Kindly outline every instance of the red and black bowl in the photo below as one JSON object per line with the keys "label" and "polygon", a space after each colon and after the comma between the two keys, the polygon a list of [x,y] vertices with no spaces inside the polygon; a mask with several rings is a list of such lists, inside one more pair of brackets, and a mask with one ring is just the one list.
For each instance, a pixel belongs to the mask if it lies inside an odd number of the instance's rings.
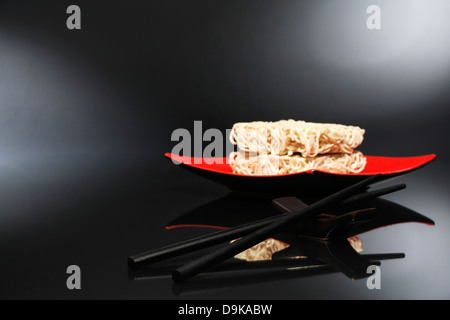
{"label": "red and black bowl", "polygon": [[297,196],[303,199],[320,197],[328,195],[373,175],[380,174],[383,180],[396,177],[416,170],[430,163],[436,158],[435,154],[407,157],[396,157],[366,156],[367,163],[364,170],[359,173],[339,174],[326,172],[318,170],[310,170],[302,172],[280,175],[246,175],[234,173],[226,158],[197,158],[181,156],[166,152],[166,157],[175,164],[195,174],[225,186],[235,192],[249,194],[268,195],[273,197],[286,196]]}

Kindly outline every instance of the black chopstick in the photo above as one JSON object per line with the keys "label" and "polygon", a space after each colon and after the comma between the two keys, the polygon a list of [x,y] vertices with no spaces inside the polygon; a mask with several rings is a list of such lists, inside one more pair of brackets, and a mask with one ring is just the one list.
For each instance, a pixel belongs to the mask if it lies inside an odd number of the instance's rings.
{"label": "black chopstick", "polygon": [[281,216],[280,214],[276,216],[273,216],[253,222],[252,222],[228,229],[223,230],[170,245],[158,249],[152,250],[131,256],[128,259],[128,265],[131,267],[146,265],[175,257],[176,256],[197,250],[203,249],[212,246],[241,237],[269,224]]}
{"label": "black chopstick", "polygon": [[[158,262],[191,252],[209,247],[239,238],[273,222],[283,216],[291,213],[285,213],[283,214],[269,217],[228,229],[222,230],[209,234],[173,244],[156,249],[133,255],[127,258],[129,267],[136,267],[143,266]],[[346,205],[354,202],[363,200],[388,194],[405,188],[406,184],[401,184],[372,191],[360,193],[347,199],[340,203]]]}
{"label": "black chopstick", "polygon": [[245,250],[290,226],[295,224],[302,220],[307,219],[328,209],[340,202],[353,195],[363,188],[378,180],[381,174],[379,174],[365,179],[314,203],[305,209],[290,213],[279,218],[273,222],[241,238],[197,259],[174,270],[172,274],[173,281],[182,282],[196,275],[204,270],[233,256]]}
{"label": "black chopstick", "polygon": [[354,202],[359,201],[365,200],[371,198],[377,197],[398,191],[406,188],[406,184],[399,184],[393,186],[380,189],[372,191],[366,192],[361,193],[353,196],[341,202],[340,205],[347,205]]}

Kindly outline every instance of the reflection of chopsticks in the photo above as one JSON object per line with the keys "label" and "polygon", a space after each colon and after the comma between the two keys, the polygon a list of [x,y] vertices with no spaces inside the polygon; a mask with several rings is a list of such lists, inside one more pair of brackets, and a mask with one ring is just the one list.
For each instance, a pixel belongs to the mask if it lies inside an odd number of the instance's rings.
{"label": "reflection of chopsticks", "polygon": [[[241,286],[250,284],[306,277],[339,272],[337,269],[329,265],[324,262],[309,258],[304,258],[300,259],[283,259],[260,261],[244,261],[236,259],[230,259],[210,269],[204,273],[194,281],[190,281],[174,285],[173,289],[175,294],[193,294],[204,291],[208,291]],[[148,281],[169,278],[174,267],[174,263],[160,266],[152,266],[147,268],[131,269],[128,274],[130,279],[138,281]],[[363,258],[370,260],[372,265],[381,265],[380,260],[395,259],[400,259],[406,256],[402,253],[378,253],[376,254],[361,254]]]}
{"label": "reflection of chopsticks", "polygon": [[[195,294],[197,293],[243,286],[251,284],[260,284],[264,282],[282,281],[316,276],[340,272],[331,266],[321,262],[306,258],[304,259],[288,259],[291,260],[302,260],[297,262],[297,266],[293,265],[285,268],[281,266],[271,266],[270,260],[266,266],[262,264],[253,266],[247,262],[248,266],[242,267],[242,270],[232,266],[229,270],[226,260],[218,266],[224,265],[224,269],[217,271],[213,268],[202,274],[194,281],[189,281],[181,283],[174,283],[173,288],[174,295],[182,295]],[[390,253],[382,254],[361,255],[365,258],[369,259],[373,265],[380,265],[379,260],[404,258],[404,253]],[[134,278],[137,280],[144,278]],[[293,261],[285,261],[291,263]]]}
{"label": "reflection of chopsticks", "polygon": [[180,254],[203,248],[229,240],[239,239],[190,262],[172,271],[172,279],[177,282],[182,282],[213,266],[226,260],[268,238],[279,233],[290,229],[300,222],[307,221],[343,202],[347,203],[378,196],[398,190],[403,189],[406,185],[400,185],[371,192],[356,194],[361,190],[365,188],[378,179],[381,175],[379,174],[365,179],[299,210],[294,210],[288,214],[284,214],[250,223],[226,230],[160,249],[130,257],[128,261],[131,267],[144,264],[150,261],[160,261],[174,256]]}
{"label": "reflection of chopsticks", "polygon": [[348,187],[314,203],[308,207],[277,218],[276,220],[270,222],[239,239],[188,263],[174,270],[172,273],[173,280],[179,282],[186,280],[194,276],[208,268],[213,266],[251,247],[275,234],[276,234],[300,222],[319,214],[325,210],[329,209],[352,196],[378,179],[381,175],[379,174],[365,179]]}
{"label": "reflection of chopsticks", "polygon": [[[275,270],[292,270],[312,268],[323,266],[333,267],[334,266],[312,255],[311,257],[304,256],[300,257],[290,257],[278,256],[271,260],[250,261],[238,259],[230,259],[210,269],[202,274],[207,275],[216,276],[236,274],[242,272],[254,272],[258,271],[262,273],[269,273]],[[176,263],[171,262],[160,265],[150,266],[146,268],[137,268],[129,270],[129,278],[135,280],[149,280],[168,277],[171,277],[172,270],[176,267]],[[370,254],[360,254],[361,257],[370,261],[374,264],[379,265],[379,260],[401,259],[405,257],[405,253],[374,253]],[[306,239],[298,239],[305,242],[302,246],[309,247],[312,242]],[[339,251],[332,254],[340,255]]]}
{"label": "reflection of chopsticks", "polygon": [[[250,233],[275,221],[281,217],[291,214],[290,212],[289,212],[252,222],[228,229],[216,232],[206,235],[153,250],[148,251],[128,257],[128,263],[130,267],[144,266],[153,263],[165,260],[184,254],[216,245],[239,238]],[[352,196],[339,204],[345,204],[345,205],[359,201],[384,195],[406,188],[405,184],[401,184],[368,192],[365,192]]]}

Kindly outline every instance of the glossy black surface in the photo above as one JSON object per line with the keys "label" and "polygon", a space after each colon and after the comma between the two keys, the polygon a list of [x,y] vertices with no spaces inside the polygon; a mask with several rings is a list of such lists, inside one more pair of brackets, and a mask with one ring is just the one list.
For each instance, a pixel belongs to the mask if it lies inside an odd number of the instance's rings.
{"label": "glossy black surface", "polygon": [[[0,8],[0,232],[0,299],[397,299],[450,299],[449,229],[450,159],[447,143],[450,96],[448,85],[450,77],[448,1],[415,1],[377,1],[383,13],[383,28],[375,33],[365,28],[367,2],[343,1],[128,1],[76,1],[82,11],[82,30],[66,29],[67,9],[71,1],[2,1]],[[200,207],[226,197],[230,190],[167,162],[163,155],[174,146],[170,135],[177,127],[192,131],[194,120],[203,120],[203,128],[226,130],[236,121],[273,120],[288,118],[359,125],[367,130],[361,152],[389,156],[409,156],[436,153],[436,161],[421,169],[388,182],[406,184],[408,188],[383,198],[435,221],[433,226],[417,223],[398,224],[360,234],[365,254],[405,253],[405,258],[380,260],[381,289],[368,290],[365,279],[353,280],[332,268],[322,267],[289,273],[278,269],[268,274],[255,273],[245,278],[222,273],[178,286],[159,269],[158,277],[131,274],[127,264],[127,256],[210,232],[204,228],[166,228],[167,224]],[[224,202],[229,210],[266,214],[274,208],[248,201]],[[67,266],[78,265],[81,269],[81,290],[67,290]]]}
{"label": "glossy black surface", "polygon": [[[201,277],[184,285],[174,285],[169,273],[159,277],[130,277],[126,259],[129,255],[194,237],[212,231],[204,228],[186,228],[164,229],[169,222],[186,212],[228,195],[228,190],[196,177],[183,174],[162,165],[160,174],[150,173],[146,165],[134,163],[130,166],[118,163],[107,168],[101,164],[81,167],[81,159],[74,165],[69,165],[73,159],[62,159],[59,166],[53,165],[51,169],[24,167],[9,171],[9,179],[3,179],[2,225],[2,255],[9,258],[2,265],[2,298],[124,298],[163,299],[191,298],[198,299],[238,299],[343,298],[372,299],[447,298],[449,293],[447,284],[449,261],[445,254],[448,242],[447,228],[449,223],[446,204],[446,185],[440,182],[441,168],[436,166],[401,179],[409,185],[406,189],[388,197],[392,201],[414,209],[433,219],[436,225],[431,226],[420,223],[405,223],[371,231],[360,235],[365,254],[404,253],[406,258],[381,261],[382,290],[368,290],[364,279],[353,280],[331,268],[310,269],[306,272],[283,273],[280,269],[272,275],[252,275],[247,281],[226,279],[210,281]],[[82,271],[82,290],[70,292],[66,287],[66,267],[72,264],[78,264]],[[242,201],[236,211],[242,210],[246,212],[255,207],[247,201]],[[71,177],[67,172],[78,173]],[[267,211],[272,210],[268,202]],[[216,289],[211,283],[217,283]]]}

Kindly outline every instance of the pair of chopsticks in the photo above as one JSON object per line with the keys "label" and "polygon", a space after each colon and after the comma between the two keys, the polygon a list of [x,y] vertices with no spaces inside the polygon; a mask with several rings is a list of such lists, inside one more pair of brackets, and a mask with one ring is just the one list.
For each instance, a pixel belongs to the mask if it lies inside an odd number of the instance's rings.
{"label": "pair of chopsticks", "polygon": [[376,182],[380,178],[381,174],[379,174],[365,179],[312,204],[304,209],[260,220],[217,232],[190,240],[185,241],[158,249],[149,251],[129,257],[128,260],[129,267],[135,267],[168,259],[176,256],[222,243],[230,240],[239,239],[188,263],[174,270],[172,274],[173,280],[179,282],[185,281],[212,266],[226,260],[266,239],[303,220],[309,219],[315,215],[331,208],[337,204],[347,204],[356,201],[379,196],[393,192],[405,188],[404,184],[386,188],[370,192],[357,193],[372,183]]}

